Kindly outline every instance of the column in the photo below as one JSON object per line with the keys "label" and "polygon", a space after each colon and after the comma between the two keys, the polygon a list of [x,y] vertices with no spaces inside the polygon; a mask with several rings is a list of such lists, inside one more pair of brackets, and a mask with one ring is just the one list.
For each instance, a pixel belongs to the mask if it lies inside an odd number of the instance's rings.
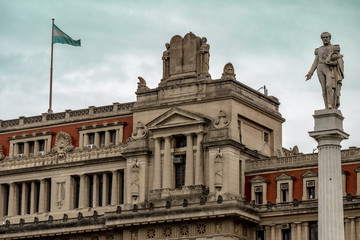
{"label": "column", "polygon": [[118,205],[119,201],[119,175],[118,171],[113,171],[112,174],[112,184],[111,201],[111,205]]}
{"label": "column", "polygon": [[356,230],[355,221],[355,217],[349,217],[350,223],[350,240],[356,240]]}
{"label": "column", "polygon": [[187,134],[186,137],[186,145],[187,143],[186,152],[186,163],[185,168],[186,166],[185,177],[185,186],[189,186],[194,184],[194,173],[193,168],[194,170],[194,165],[193,160],[194,162],[193,155],[193,135],[191,134]]}
{"label": "column", "polygon": [[17,207],[16,188],[16,184],[14,183],[10,183],[9,188],[9,195],[8,210],[8,214],[9,216],[13,216],[17,215],[17,210],[16,212]]}
{"label": "column", "polygon": [[21,204],[21,215],[25,215],[27,212],[27,189],[28,191],[26,184],[27,183],[22,183],[21,185],[22,189]]}
{"label": "column", "polygon": [[359,240],[360,240],[360,218],[356,218],[355,220],[355,224],[356,230],[355,229],[356,235],[356,239]]}
{"label": "column", "polygon": [[102,206],[107,206],[108,204],[108,188],[109,190],[108,183],[109,185],[108,177],[106,173],[104,173],[103,176],[103,193],[102,202]]}
{"label": "column", "polygon": [[296,233],[297,231],[296,235],[296,239],[298,240],[302,239],[301,240],[303,239],[302,236],[301,222],[297,222],[296,225],[296,231],[297,229]]}
{"label": "column", "polygon": [[350,232],[350,220],[349,218],[345,218],[344,221],[345,225],[344,223],[345,238],[346,240],[350,240],[351,233]]}
{"label": "column", "polygon": [[46,212],[47,209],[46,208],[47,199],[46,195],[46,181],[45,179],[41,179],[40,181],[39,204],[39,212],[42,213]]}
{"label": "column", "polygon": [[79,204],[79,208],[86,208],[88,207],[88,203],[89,199],[88,200],[89,195],[88,186],[88,178],[86,174],[80,176],[80,185]]}
{"label": "column", "polygon": [[80,133],[79,136],[79,148],[83,148],[84,146],[84,134]]}
{"label": "column", "polygon": [[18,143],[15,143],[14,146],[14,155],[16,158],[19,151],[19,147]]}
{"label": "column", "polygon": [[302,224],[303,230],[303,240],[309,240],[309,226],[308,222],[306,222]]}
{"label": "column", "polygon": [[195,185],[202,185],[204,184],[203,161],[202,147],[201,144],[203,140],[203,133],[198,133],[197,136],[197,144],[196,157],[195,176]]}
{"label": "column", "polygon": [[94,174],[93,177],[93,204],[92,202],[93,207],[98,207],[99,205],[99,178],[97,174]]}
{"label": "column", "polygon": [[319,239],[334,240],[344,240],[344,224],[343,201],[342,191],[341,160],[340,143],[343,139],[347,139],[349,135],[343,131],[342,122],[344,118],[343,118],[340,110],[332,109],[326,109],[322,110],[317,110],[314,115],[315,123],[314,131],[308,133],[318,142],[318,184],[318,233]]}
{"label": "column", "polygon": [[154,161],[153,178],[153,189],[160,189],[161,187],[161,138],[156,138],[154,139],[155,145]]}
{"label": "column", "polygon": [[165,138],[164,151],[164,155],[163,174],[163,179],[162,188],[171,188],[172,186],[172,178],[171,180],[172,175],[171,168],[172,170],[171,147],[171,138],[172,137],[168,136],[166,137]]}
{"label": "column", "polygon": [[84,145],[85,147],[89,145],[89,135],[88,134],[84,134],[83,138],[84,140]]}
{"label": "column", "polygon": [[37,192],[38,190],[36,186],[36,182],[34,181],[32,182],[31,183],[31,191],[30,208],[30,214],[31,214],[35,213],[37,209],[36,210],[37,204]]}
{"label": "column", "polygon": [[290,223],[291,229],[291,240],[298,240],[297,235],[296,229],[296,225],[297,224],[293,223],[291,225]]}
{"label": "column", "polygon": [[14,144],[10,143],[9,146],[9,156],[11,159],[14,155]]}
{"label": "column", "polygon": [[118,145],[119,143],[119,129],[116,129],[115,141],[115,145]]}
{"label": "column", "polygon": [[34,154],[36,157],[39,151],[39,142],[38,141],[34,141]]}
{"label": "column", "polygon": [[271,240],[276,240],[275,235],[276,226],[275,225],[271,225]]}
{"label": "column", "polygon": [[96,147],[100,147],[100,133],[99,132],[95,132],[94,143],[94,144]]}
{"label": "column", "polygon": [[25,142],[24,145],[24,154],[25,156],[29,156],[29,142]]}
{"label": "column", "polygon": [[121,125],[119,130],[117,138],[119,142],[119,143],[123,143],[123,130],[124,126],[122,125]]}
{"label": "column", "polygon": [[109,131],[105,131],[105,146],[109,146],[110,142],[110,132]]}

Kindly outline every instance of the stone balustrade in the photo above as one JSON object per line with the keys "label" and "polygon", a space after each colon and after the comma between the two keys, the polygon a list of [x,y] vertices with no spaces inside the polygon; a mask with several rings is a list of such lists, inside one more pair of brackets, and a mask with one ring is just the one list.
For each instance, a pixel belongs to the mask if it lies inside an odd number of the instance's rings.
{"label": "stone balustrade", "polygon": [[123,103],[124,104],[117,103],[113,103],[113,105],[102,106],[98,107],[92,106],[86,109],[74,110],[66,110],[65,112],[53,113],[44,113],[41,115],[29,117],[22,116],[17,119],[5,120],[6,121],[0,120],[0,132],[4,131],[8,131],[10,129],[20,129],[26,127],[31,127],[57,123],[77,121],[83,119],[89,119],[98,117],[109,116],[131,112],[134,104],[133,102]]}

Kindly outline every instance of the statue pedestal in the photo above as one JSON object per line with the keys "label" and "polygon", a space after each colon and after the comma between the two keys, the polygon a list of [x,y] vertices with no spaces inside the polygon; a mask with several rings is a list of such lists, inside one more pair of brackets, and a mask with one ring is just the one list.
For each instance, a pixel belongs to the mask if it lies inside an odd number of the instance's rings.
{"label": "statue pedestal", "polygon": [[315,139],[318,143],[318,173],[319,178],[318,191],[318,232],[319,240],[344,240],[344,221],[343,204],[342,187],[341,164],[341,158],[340,143],[343,139],[347,139],[349,135],[343,131],[343,117],[340,110],[332,109],[325,109],[323,110],[316,110],[313,116],[315,120],[315,124],[314,131],[309,132],[309,135]]}

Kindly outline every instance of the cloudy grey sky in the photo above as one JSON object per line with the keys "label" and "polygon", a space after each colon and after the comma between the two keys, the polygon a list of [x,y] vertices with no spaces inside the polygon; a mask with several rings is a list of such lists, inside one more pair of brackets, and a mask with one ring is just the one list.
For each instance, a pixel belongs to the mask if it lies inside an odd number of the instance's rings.
{"label": "cloudy grey sky", "polygon": [[316,147],[316,142],[308,136],[308,131],[313,130],[313,110],[323,108],[320,85],[315,74],[311,80],[306,83],[304,77],[312,64],[314,48],[321,45],[320,33],[324,31],[332,32],[332,43],[340,44],[345,63],[345,78],[343,82],[341,110],[345,118],[344,125],[345,131],[350,134],[350,139],[342,142],[343,147],[360,146],[360,115],[358,99],[360,92],[360,67],[359,63],[360,49],[360,13],[360,2],[356,0],[335,1],[331,0],[310,1],[268,0],[247,1],[243,0],[171,0],[94,1],[88,0],[47,0],[0,0],[0,119],[6,120],[26,116],[40,115],[48,110],[51,33],[51,19],[55,17],[55,24],[74,39],[82,39],[82,47],[58,44],[54,44],[54,65],[53,108],[55,113],[70,109],[74,110],[94,106],[110,105],[114,102],[127,102],[135,100],[137,76],[142,76],[152,88],[157,87],[162,73],[161,55],[165,49],[164,44],[177,34],[183,36],[190,31],[199,36],[206,36],[210,45],[210,73],[213,79],[221,78],[222,68],[228,61],[233,63],[238,81],[257,89],[264,85],[269,89],[269,94],[277,97],[281,103],[280,110],[286,121],[283,125],[283,146],[288,148],[298,144],[300,152],[309,153]]}

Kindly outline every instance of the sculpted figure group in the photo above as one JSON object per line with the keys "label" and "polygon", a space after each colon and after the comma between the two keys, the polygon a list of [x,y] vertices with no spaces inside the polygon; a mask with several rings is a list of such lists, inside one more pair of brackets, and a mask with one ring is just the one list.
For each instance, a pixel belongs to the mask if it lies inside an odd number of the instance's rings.
{"label": "sculpted figure group", "polygon": [[321,85],[323,98],[326,109],[335,109],[339,108],[340,104],[340,93],[342,82],[343,77],[344,79],[344,68],[343,55],[340,54],[340,49],[339,45],[332,45],[330,42],[331,38],[331,34],[327,32],[323,32],[321,35],[323,46],[315,49],[315,59],[313,63],[311,68],[306,76],[306,81],[310,80],[316,68],[319,81]]}

